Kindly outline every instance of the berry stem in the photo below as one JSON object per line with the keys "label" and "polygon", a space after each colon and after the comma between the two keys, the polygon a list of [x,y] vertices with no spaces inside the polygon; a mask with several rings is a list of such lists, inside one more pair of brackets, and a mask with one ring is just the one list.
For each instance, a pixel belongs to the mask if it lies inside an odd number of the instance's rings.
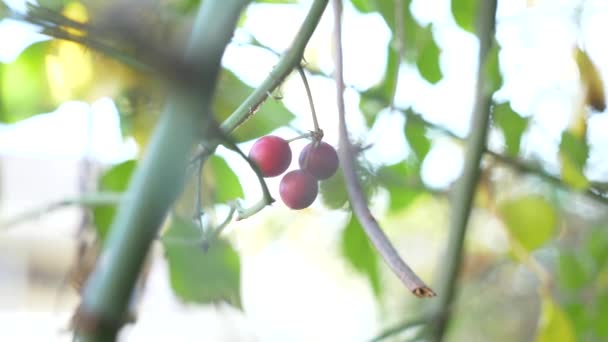
{"label": "berry stem", "polygon": [[297,69],[302,79],[307,95],[311,111],[312,119],[313,119],[314,131],[319,137],[319,141],[322,137],[322,131],[319,126],[317,117],[312,96],[312,94],[305,73],[300,65],[298,65]]}
{"label": "berry stem", "polygon": [[314,137],[316,135],[312,132],[308,132],[310,133],[305,133],[297,136],[293,138],[286,140],[289,144],[290,143],[297,140],[302,139],[309,139]]}

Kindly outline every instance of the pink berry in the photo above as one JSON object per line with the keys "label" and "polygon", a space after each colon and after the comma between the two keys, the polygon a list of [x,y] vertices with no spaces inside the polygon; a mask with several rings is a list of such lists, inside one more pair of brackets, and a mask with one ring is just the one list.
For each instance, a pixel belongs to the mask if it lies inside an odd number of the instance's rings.
{"label": "pink berry", "polygon": [[282,200],[289,208],[297,210],[306,208],[312,204],[316,198],[318,193],[318,187],[317,180],[307,172],[302,170],[294,170],[287,173],[282,179],[280,183],[279,192]]}
{"label": "pink berry", "polygon": [[316,144],[314,142],[305,146],[299,157],[299,164],[301,169],[307,171],[313,175],[316,179],[321,180],[327,179],[335,174],[338,168],[339,161],[338,160],[338,156],[335,149],[330,145],[324,142]]}
{"label": "pink berry", "polygon": [[265,136],[257,140],[249,152],[249,158],[256,163],[264,177],[274,177],[283,173],[290,165],[292,157],[292,153],[289,145],[287,141],[279,137],[270,135],[271,136]]}

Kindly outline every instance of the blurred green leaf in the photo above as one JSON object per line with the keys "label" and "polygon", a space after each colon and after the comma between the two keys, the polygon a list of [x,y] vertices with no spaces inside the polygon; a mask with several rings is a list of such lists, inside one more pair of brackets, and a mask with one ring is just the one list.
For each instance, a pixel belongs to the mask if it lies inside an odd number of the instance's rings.
{"label": "blurred green leaf", "polygon": [[409,114],[405,124],[405,136],[410,147],[416,156],[417,160],[421,164],[431,148],[431,142],[427,135],[427,130],[422,121],[417,119],[416,118],[415,114]]}
{"label": "blurred green leaf", "polygon": [[387,107],[392,103],[396,89],[399,69],[399,57],[397,52],[390,45],[387,50],[387,62],[384,74],[383,79],[380,83],[365,91],[360,94],[359,107],[363,114],[368,127],[372,127],[380,111]]}
{"label": "blurred green leaf", "polygon": [[348,201],[348,197],[341,166],[336,173],[331,177],[319,183],[319,190],[321,197],[322,202],[327,208],[335,210],[344,208]]}
{"label": "blurred green leaf", "polygon": [[595,333],[598,337],[598,340],[602,340],[604,341],[608,339],[608,325],[606,320],[608,317],[608,292],[604,287],[604,291],[598,293],[597,297],[595,301],[595,307],[596,305],[594,324],[595,322]]}
{"label": "blurred green leaf", "polygon": [[[403,58],[410,63],[415,63],[422,77],[430,83],[435,84],[442,78],[442,74],[439,61],[440,50],[434,39],[431,25],[424,27],[418,24],[412,15],[410,8],[411,0],[406,0],[401,2],[401,14],[399,17],[399,8],[396,7],[396,1],[375,0],[374,4],[374,8],[380,13],[391,30],[393,35],[393,40],[399,43],[393,46],[404,45],[404,54]],[[397,22],[400,18],[401,23]]]}
{"label": "blurred green leaf", "polygon": [[488,94],[492,94],[501,88],[503,84],[503,80],[502,75],[500,70],[499,57],[499,52],[500,48],[496,40],[494,40],[488,55],[484,64],[486,75],[486,79],[488,87]]}
{"label": "blurred green leaf", "polygon": [[557,223],[557,215],[555,210],[543,197],[535,195],[530,195],[505,201],[499,205],[499,209],[506,225],[513,238],[523,246],[526,250],[531,251],[540,247],[552,237]]}
{"label": "blurred green leaf", "polygon": [[559,151],[561,162],[561,174],[564,181],[575,189],[580,190],[587,188],[589,186],[589,182],[584,173],[584,169],[589,153],[589,147],[584,137],[579,138],[570,132],[564,131],[562,134]]}
{"label": "blurred green leaf", "polygon": [[210,172],[205,173],[206,177],[206,186],[201,190],[206,191],[212,190],[215,195],[215,199],[217,203],[225,203],[231,200],[244,197],[244,194],[241,185],[237,176],[228,165],[224,159],[214,155],[207,160],[205,167],[210,169]]}
{"label": "blurred green leaf", "polygon": [[572,324],[572,326],[577,336],[577,340],[583,340],[582,336],[588,335],[588,331],[591,326],[593,320],[590,314],[592,313],[586,308],[587,304],[579,301],[573,301],[564,305],[564,310]]}
{"label": "blurred green leaf", "polygon": [[520,150],[521,143],[521,139],[528,125],[528,119],[522,117],[513,110],[509,102],[499,104],[495,104],[492,109],[492,117],[497,126],[501,129],[505,140],[507,154],[513,157],[517,156]]}
{"label": "blurred green leaf", "polygon": [[341,249],[344,256],[357,271],[363,273],[368,279],[376,296],[380,295],[381,291],[377,253],[371,245],[356,216],[352,214],[349,222],[343,231],[341,243]]}
{"label": "blurred green leaf", "polygon": [[542,313],[536,341],[539,342],[572,342],[576,341],[571,321],[568,318],[562,309],[550,298],[542,298]]}
{"label": "blurred green leaf", "polygon": [[[343,209],[348,202],[348,195],[342,169],[340,166],[335,175],[326,180],[319,182],[319,190],[322,202],[325,206],[331,209]],[[356,170],[359,182],[368,200],[372,197],[375,192],[377,186],[375,177],[371,172],[369,168],[364,161],[360,158],[356,160]]]}
{"label": "blurred green leaf", "polygon": [[39,114],[49,112],[55,109],[56,105],[51,97],[48,83],[46,65],[46,57],[49,50],[50,42],[46,41],[32,44],[21,53],[16,60],[8,64],[0,64],[0,122],[11,123]]}
{"label": "blurred green leaf", "polygon": [[351,2],[355,8],[359,11],[363,13],[368,13],[372,11],[374,7],[370,2],[374,1],[372,0],[351,0]]}
{"label": "blurred green leaf", "polygon": [[477,16],[478,0],[451,0],[451,11],[454,18],[457,24],[463,29],[471,33],[475,33],[476,20]]}
{"label": "blurred green leaf", "polygon": [[[234,135],[235,139],[239,142],[254,139],[269,133],[277,128],[287,125],[295,116],[280,102],[271,98],[265,102],[253,116],[235,130]],[[214,108],[217,119],[221,122],[225,119],[252,93],[254,89],[248,86],[229,70],[223,69],[219,80],[217,94],[215,101]]]}
{"label": "blurred green leaf", "polygon": [[173,289],[176,295],[186,302],[209,303],[221,301],[226,301],[237,307],[241,308],[240,293],[240,259],[238,254],[227,241],[220,239],[214,240],[206,252],[196,241],[200,239],[201,235],[200,229],[192,223],[175,219],[161,239],[169,266],[170,280]]}
{"label": "blurred green leaf", "polygon": [[576,290],[581,288],[587,284],[590,279],[590,272],[592,271],[584,262],[582,255],[573,251],[563,251],[559,257],[559,275],[558,279],[562,287],[569,290]]}
{"label": "blurred green leaf", "polygon": [[599,270],[603,269],[607,265],[608,259],[608,230],[603,226],[599,226],[592,229],[589,234],[586,241],[586,250],[589,255],[593,259],[596,269]]}
{"label": "blurred green leaf", "polygon": [[74,0],[37,0],[37,2],[41,7],[59,12],[69,3],[73,1]]}
{"label": "blurred green leaf", "polygon": [[[116,165],[104,172],[100,178],[98,186],[99,191],[118,192],[122,192],[126,191],[132,174],[136,166],[136,160],[130,160]],[[116,209],[116,205],[104,205],[102,206],[97,206],[93,208],[93,221],[95,225],[97,233],[102,240],[105,240],[115,215]]]}
{"label": "blurred green leaf", "polygon": [[428,25],[427,27],[418,29],[418,37],[426,37],[426,39],[422,39],[418,38],[418,53],[416,59],[416,65],[422,77],[427,81],[433,84],[435,84],[441,80],[443,76],[441,71],[439,58],[441,51],[433,37],[432,29],[432,25]]}
{"label": "blurred green leaf", "polygon": [[584,89],[586,93],[586,104],[590,106],[598,112],[603,112],[606,108],[606,103],[604,85],[599,68],[595,65],[587,53],[579,48],[576,48],[575,58],[579,71],[581,81],[584,86]]}
{"label": "blurred green leaf", "polygon": [[389,211],[394,213],[400,211],[413,203],[414,201],[423,191],[418,187],[422,185],[420,177],[420,164],[413,162],[408,162],[407,160],[393,165],[380,168],[377,173],[377,179],[379,184],[383,186],[388,190],[390,197]]}

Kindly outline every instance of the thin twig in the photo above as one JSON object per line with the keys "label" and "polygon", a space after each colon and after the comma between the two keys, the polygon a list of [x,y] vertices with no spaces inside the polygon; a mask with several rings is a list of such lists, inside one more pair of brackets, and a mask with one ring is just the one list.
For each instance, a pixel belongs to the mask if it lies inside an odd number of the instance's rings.
{"label": "thin twig", "polygon": [[492,93],[488,91],[486,77],[485,64],[494,39],[495,20],[497,0],[488,0],[479,2],[478,21],[479,19],[478,33],[480,45],[478,59],[477,80],[470,135],[467,141],[465,160],[462,176],[458,182],[452,203],[452,214],[446,254],[441,260],[440,266],[441,276],[438,290],[443,294],[439,298],[436,312],[440,312],[441,316],[428,329],[433,341],[441,341],[445,333],[451,314],[450,308],[455,297],[457,286],[457,276],[463,259],[466,230],[471,211],[476,188],[479,179],[481,158],[486,148],[486,142],[489,122]]}
{"label": "thin twig", "polygon": [[312,94],[308,83],[307,78],[303,69],[301,66],[298,66],[297,69],[302,80],[307,94],[308,101],[310,106],[313,122],[315,132],[317,133],[321,132],[318,122],[318,121],[314,105]]}
{"label": "thin twig", "polygon": [[22,223],[31,220],[36,219],[43,215],[65,207],[77,205],[85,207],[91,207],[105,205],[113,205],[119,203],[123,195],[119,193],[96,193],[94,194],[84,195],[76,198],[66,199],[40,207],[29,210],[14,217],[4,220],[0,224],[1,230],[5,230]]}
{"label": "thin twig", "polygon": [[418,297],[432,297],[436,295],[412,270],[403,260],[379,226],[376,220],[371,213],[357,179],[355,168],[355,162],[346,125],[344,100],[343,65],[341,34],[341,25],[342,5],[340,0],[334,0],[334,45],[336,49],[335,54],[335,77],[339,118],[339,133],[340,141],[339,156],[353,212],[355,213],[370,240],[386,262],[408,289]]}

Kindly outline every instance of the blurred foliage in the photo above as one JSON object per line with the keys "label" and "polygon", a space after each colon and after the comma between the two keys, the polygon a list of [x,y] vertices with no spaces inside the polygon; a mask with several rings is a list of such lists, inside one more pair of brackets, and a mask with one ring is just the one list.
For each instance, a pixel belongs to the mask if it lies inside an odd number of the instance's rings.
{"label": "blurred foliage", "polygon": [[378,259],[378,254],[372,246],[357,218],[352,214],[346,226],[342,232],[341,241],[341,247],[342,253],[346,259],[357,271],[362,273],[367,277],[374,292],[378,297],[381,293],[382,289],[380,282]]}
{"label": "blurred foliage", "polygon": [[517,112],[514,111],[509,102],[504,102],[506,103],[495,104],[492,109],[492,118],[494,123],[502,132],[506,146],[506,153],[515,158],[519,153],[521,145],[521,141],[523,134],[527,128],[529,120],[520,116]]}
{"label": "blurred foliage", "polygon": [[[270,98],[258,108],[251,108],[257,114],[250,118],[235,131],[234,136],[237,142],[240,142],[254,139],[269,133],[279,127],[286,126],[294,117],[292,113],[280,102]],[[220,76],[214,108],[217,119],[221,122],[234,112],[247,97],[255,90],[244,83],[232,72],[224,69]]]}
{"label": "blurred foliage", "polygon": [[240,308],[241,304],[240,287],[240,257],[227,241],[220,239],[214,241],[207,249],[203,248],[201,231],[194,223],[174,218],[168,229],[163,235],[161,239],[169,266],[170,280],[174,292],[185,302],[210,303],[222,300]]}
{"label": "blurred foliage", "polygon": [[507,200],[499,204],[499,211],[513,239],[528,251],[532,251],[542,246],[552,238],[557,224],[557,215],[554,208],[549,202],[539,195],[530,195]]}
{"label": "blurred foliage", "polygon": [[9,64],[0,64],[0,76],[1,80],[0,89],[0,120],[5,123],[13,123],[27,118],[35,114],[49,112],[55,109],[58,104],[53,101],[48,95],[50,91],[47,79],[46,64],[46,60],[51,43],[47,42],[40,42],[31,45],[24,51],[20,55],[15,61]]}
{"label": "blurred foliage", "polygon": [[[490,176],[483,180],[483,195],[490,199],[475,203],[481,210],[497,214],[510,238],[507,250],[522,249],[530,259],[549,250],[555,251],[555,258],[542,265],[553,278],[554,292],[528,290],[521,304],[523,314],[504,322],[501,332],[521,337],[526,334],[518,329],[525,324],[534,325],[536,341],[608,341],[608,226],[567,223],[573,214],[568,212],[572,197],[561,191],[555,200],[539,192],[538,180],[549,174],[540,167],[535,182],[524,183],[519,174],[512,174],[513,182],[536,190],[510,193],[513,184],[504,185]],[[113,98],[118,108],[123,135],[134,138],[143,152],[160,113],[167,91],[155,78],[90,49],[60,39],[31,44],[12,62],[0,65],[0,123],[13,123],[41,113],[53,111],[65,100],[93,101],[104,96]],[[390,43],[386,47],[387,60],[381,82],[359,92],[359,107],[369,129],[375,124],[380,112],[393,109],[407,117],[402,132],[411,152],[399,162],[391,165],[371,165],[365,159],[365,150],[358,145],[356,171],[369,203],[384,188],[388,194],[387,216],[391,217],[407,211],[420,195],[429,192],[422,181],[421,170],[427,156],[434,146],[435,132],[445,131],[411,108],[393,108],[400,68],[405,64],[417,69],[421,78],[434,86],[444,78],[440,61],[441,51],[432,24],[421,25],[412,12],[412,1],[350,0],[361,13],[377,13],[383,18],[392,34]],[[172,217],[171,223],[161,239],[169,265],[171,285],[178,296],[186,302],[209,303],[222,299],[240,307],[240,258],[229,242],[221,238],[204,247],[204,232],[190,220]],[[605,111],[605,88],[599,68],[584,49],[575,48],[573,58],[578,68],[583,96],[581,108],[576,108],[571,125],[562,132],[559,144],[560,179],[568,188],[581,192],[593,186],[585,172],[592,147],[587,136],[587,124],[591,111]],[[191,218],[196,213],[197,177],[202,178],[201,199],[203,209],[214,213],[215,207],[245,196],[238,175],[222,157],[210,156],[199,175],[190,166],[191,178],[176,207],[180,217]],[[469,257],[475,261],[475,272],[463,272],[462,286],[465,297],[471,287],[470,301],[505,311],[500,317],[519,314],[511,302],[517,289],[504,290],[513,275],[496,271],[498,262],[519,263],[521,259],[512,260],[509,253],[497,252],[486,260],[471,251]],[[357,219],[352,214],[340,235],[340,252],[354,270],[366,276],[374,293],[379,298],[387,287],[382,281],[378,258]],[[492,127],[501,133],[505,142],[504,154],[514,160],[526,162],[523,136],[533,123],[533,117],[516,111],[510,99],[501,98],[492,105]],[[280,100],[271,97],[258,108],[250,108],[253,115],[233,133],[236,142],[252,140],[292,123],[294,116]],[[158,23],[151,34],[169,38],[188,28],[200,0],[169,0],[155,3],[158,13],[147,13],[146,22]],[[229,69],[221,72],[213,111],[220,122],[232,114],[254,90]],[[320,183],[321,203],[329,209],[349,211],[347,190],[341,168],[333,177]],[[124,192],[137,163],[132,160],[111,167],[101,175],[98,185],[100,191]],[[451,0],[450,7],[455,23],[466,32],[475,32],[478,0]],[[503,87],[500,47],[496,40],[484,65],[488,93],[494,93]],[[76,2],[61,0],[39,0],[41,5],[85,22],[90,14]],[[115,206],[108,205],[92,208],[94,224],[102,240],[107,235],[116,210]],[[490,330],[493,318],[480,310],[473,315],[462,308],[454,324]],[[505,276],[488,288],[488,274]],[[270,4],[298,3],[290,0],[255,1]],[[493,163],[484,164],[484,174],[492,175]],[[494,198],[501,198],[494,209]],[[540,315],[529,307],[538,307]],[[577,233],[568,232],[573,226]]]}
{"label": "blurred foliage", "polygon": [[466,31],[471,33],[475,33],[476,20],[478,11],[477,12],[478,4],[478,0],[451,0],[451,10],[454,18],[456,22],[460,27]]}
{"label": "blurred foliage", "polygon": [[[132,160],[129,160],[111,167],[102,174],[98,182],[98,190],[102,191],[122,193],[126,191],[128,184],[136,166],[136,161]],[[96,228],[96,232],[101,239],[104,241],[108,233],[116,212],[116,205],[102,205],[93,208],[93,222]]]}
{"label": "blurred foliage", "polygon": [[600,113],[606,109],[605,88],[601,76],[601,74],[597,67],[592,61],[586,52],[578,48],[575,51],[575,58],[579,71],[581,82],[584,88],[585,96],[585,103]]}
{"label": "blurred foliage", "polygon": [[589,155],[589,147],[586,141],[586,136],[578,137],[567,131],[563,131],[561,141],[559,147],[560,153],[559,151],[562,169],[561,168],[563,180],[575,189],[585,189],[590,184],[584,173],[584,169]]}

